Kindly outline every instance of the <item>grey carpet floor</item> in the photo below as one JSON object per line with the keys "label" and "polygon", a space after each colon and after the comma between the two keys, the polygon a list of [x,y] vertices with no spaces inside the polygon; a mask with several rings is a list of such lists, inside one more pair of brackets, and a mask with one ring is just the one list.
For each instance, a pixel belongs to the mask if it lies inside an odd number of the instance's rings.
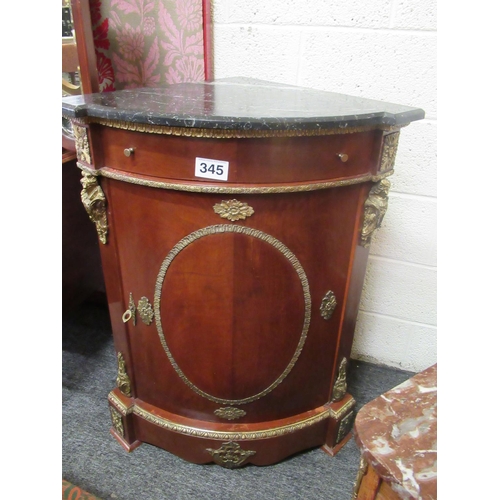
{"label": "grey carpet floor", "polygon": [[[304,452],[275,465],[265,467],[249,466],[231,471],[215,465],[194,465],[153,446],[144,443],[131,453],[126,453],[110,434],[110,420],[107,399],[108,392],[115,387],[117,365],[107,309],[100,304],[85,303],[63,318],[62,458],[62,477],[104,500],[112,499],[123,500],[296,500],[350,500],[359,462],[359,453],[352,438],[333,459],[319,449]],[[381,394],[411,377],[413,373],[356,361],[352,361],[348,379],[349,391],[357,401],[357,409]]]}

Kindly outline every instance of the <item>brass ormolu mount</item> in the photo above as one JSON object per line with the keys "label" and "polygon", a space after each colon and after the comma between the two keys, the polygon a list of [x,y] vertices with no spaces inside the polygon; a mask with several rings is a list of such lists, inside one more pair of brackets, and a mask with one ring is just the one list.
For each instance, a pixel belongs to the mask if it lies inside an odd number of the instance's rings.
{"label": "brass ormolu mount", "polygon": [[132,319],[134,327],[136,324],[136,313],[138,312],[141,319],[145,324],[149,326],[152,322],[154,318],[154,311],[152,306],[148,299],[144,296],[139,299],[137,306],[135,304],[132,293],[129,293],[129,304],[127,309],[122,316],[122,321],[125,323]]}
{"label": "brass ormolu mount", "polygon": [[375,230],[380,227],[388,207],[388,195],[391,184],[389,180],[383,179],[373,186],[370,191],[364,207],[364,217],[361,232],[361,245],[366,248],[370,245]]}
{"label": "brass ormolu mount", "polygon": [[232,200],[223,201],[214,205],[213,209],[216,214],[220,215],[221,218],[227,219],[233,222],[237,220],[243,220],[255,213],[254,212],[254,209],[246,203],[234,199]]}
{"label": "brass ormolu mount", "polygon": [[337,304],[336,298],[333,291],[329,290],[325,295],[322,301],[320,308],[321,315],[325,320],[329,320],[332,316]]}
{"label": "brass ormolu mount", "polygon": [[227,442],[222,444],[222,445],[219,449],[215,450],[208,448],[207,451],[212,455],[214,462],[223,467],[231,469],[242,466],[244,463],[250,456],[255,455],[256,452],[251,450],[243,450],[239,444],[234,442]]}
{"label": "brass ormolu mount", "polygon": [[104,193],[98,182],[97,177],[88,172],[82,171],[81,183],[83,188],[81,192],[81,200],[90,219],[95,224],[99,239],[103,245],[107,243],[107,236],[108,226],[106,210],[106,198]]}
{"label": "brass ormolu mount", "polygon": [[124,357],[122,353],[118,351],[117,355],[118,359],[118,373],[116,381],[117,386],[122,393],[126,396],[131,397],[131,386],[130,379],[126,371],[126,367]]}
{"label": "brass ormolu mount", "polygon": [[334,384],[332,392],[332,401],[339,401],[346,395],[347,387],[347,358],[344,357],[341,362],[338,371],[338,375]]}

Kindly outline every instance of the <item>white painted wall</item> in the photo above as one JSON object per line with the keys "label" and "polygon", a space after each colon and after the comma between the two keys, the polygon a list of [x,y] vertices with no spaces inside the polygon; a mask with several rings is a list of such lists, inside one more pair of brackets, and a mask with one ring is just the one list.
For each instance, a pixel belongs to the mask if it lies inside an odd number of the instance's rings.
{"label": "white painted wall", "polygon": [[250,77],[370,98],[423,108],[427,117],[402,129],[389,200],[389,208],[382,226],[373,239],[353,347],[352,357],[408,370],[420,371],[436,362],[437,259],[436,255],[437,203],[437,109],[436,105],[437,17],[436,0],[290,0],[286,2],[265,0],[213,0],[215,78],[241,76]]}

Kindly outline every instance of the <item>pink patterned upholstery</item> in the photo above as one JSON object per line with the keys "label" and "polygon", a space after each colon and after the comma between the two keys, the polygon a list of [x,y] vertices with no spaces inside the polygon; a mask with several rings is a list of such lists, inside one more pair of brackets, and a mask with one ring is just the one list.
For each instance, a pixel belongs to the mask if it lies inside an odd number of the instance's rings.
{"label": "pink patterned upholstery", "polygon": [[90,8],[99,79],[99,91],[107,91],[138,87],[160,87],[173,83],[205,80],[204,44],[203,29],[202,0],[90,0]]}

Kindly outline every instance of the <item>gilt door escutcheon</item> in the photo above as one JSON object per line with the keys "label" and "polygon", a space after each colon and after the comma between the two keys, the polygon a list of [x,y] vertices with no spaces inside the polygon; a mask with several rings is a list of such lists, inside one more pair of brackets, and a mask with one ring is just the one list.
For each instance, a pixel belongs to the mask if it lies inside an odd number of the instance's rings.
{"label": "gilt door escutcheon", "polygon": [[137,305],[137,310],[141,319],[146,325],[150,325],[154,318],[154,312],[151,304],[147,298],[143,296],[139,301]]}

